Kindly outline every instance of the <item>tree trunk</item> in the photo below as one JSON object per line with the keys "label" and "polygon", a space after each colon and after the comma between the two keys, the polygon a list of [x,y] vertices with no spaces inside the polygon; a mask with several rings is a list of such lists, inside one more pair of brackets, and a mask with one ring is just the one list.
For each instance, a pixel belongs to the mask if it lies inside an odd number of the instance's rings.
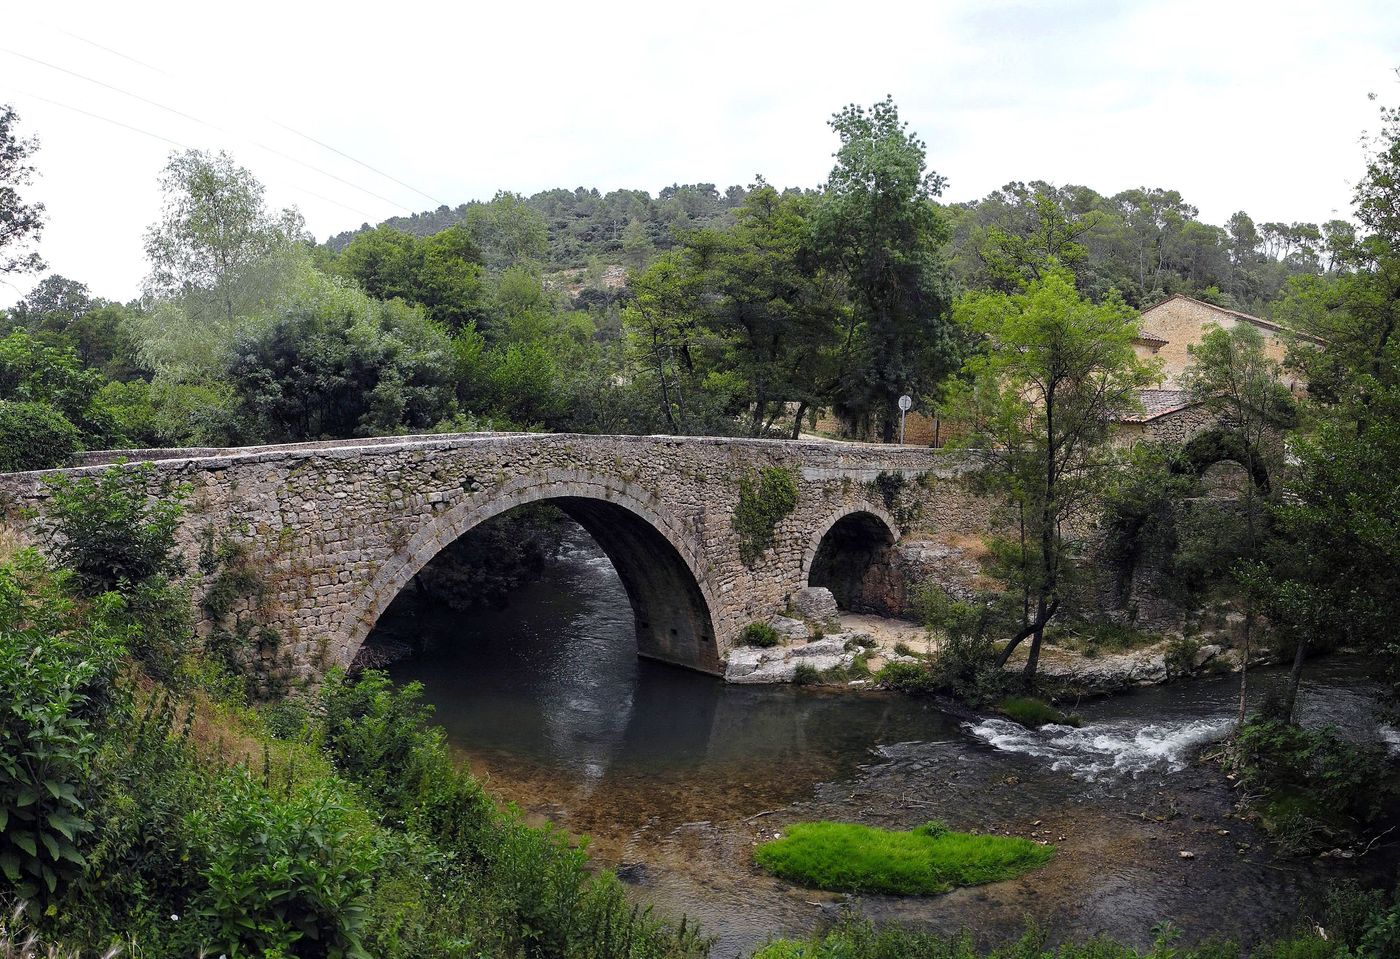
{"label": "tree trunk", "polygon": [[807,401],[800,401],[796,413],[793,424],[791,439],[797,440],[800,436],[802,422],[808,406]]}
{"label": "tree trunk", "polygon": [[1242,658],[1240,673],[1239,698],[1237,721],[1237,728],[1242,729],[1246,719],[1247,707],[1248,673],[1253,621],[1254,615],[1251,602],[1245,616]]}

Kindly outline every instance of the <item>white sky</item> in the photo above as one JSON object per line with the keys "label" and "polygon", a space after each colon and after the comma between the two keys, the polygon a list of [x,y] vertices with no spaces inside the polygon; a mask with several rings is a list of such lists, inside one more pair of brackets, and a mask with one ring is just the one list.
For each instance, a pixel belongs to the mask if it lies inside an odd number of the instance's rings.
{"label": "white sky", "polygon": [[[1376,121],[1369,91],[1400,102],[1400,12],[1392,0],[1105,2],[889,2],[531,3],[202,3],[107,1],[42,4],[41,20],[0,13],[0,99],[17,107],[23,132],[40,136],[39,178],[29,195],[47,204],[49,221],[39,249],[54,269],[115,300],[135,295],[145,270],[140,237],[158,210],[157,175],[172,144],[54,104],[79,108],[191,147],[228,149],[266,184],[273,205],[298,205],[317,238],[437,203],[294,134],[280,123],[343,151],[452,206],[505,189],[527,194],[551,187],[660,188],[673,182],[749,183],[757,172],[776,185],[816,186],[826,178],[835,141],[825,122],[843,104],[894,95],[902,114],[928,143],[930,166],[951,179],[946,199],[974,199],[1013,179],[1084,183],[1107,194],[1136,185],[1176,188],[1213,223],[1242,208],[1259,220],[1323,220],[1347,212],[1350,187],[1360,169],[1359,135]],[[204,121],[198,122],[31,61],[16,53],[79,73]],[[38,278],[19,278],[14,288],[0,284],[0,307],[19,297]]]}

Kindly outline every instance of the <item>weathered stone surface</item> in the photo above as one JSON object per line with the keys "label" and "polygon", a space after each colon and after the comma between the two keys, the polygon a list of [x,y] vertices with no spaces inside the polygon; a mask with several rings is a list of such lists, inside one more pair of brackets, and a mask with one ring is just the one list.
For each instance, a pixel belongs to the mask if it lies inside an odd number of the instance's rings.
{"label": "weathered stone surface", "polygon": [[807,586],[798,590],[792,595],[790,606],[797,618],[817,624],[828,624],[838,621],[839,611],[836,599],[829,588],[816,586]]}
{"label": "weathered stone surface", "polygon": [[803,646],[796,647],[791,650],[791,656],[799,658],[807,658],[838,655],[845,653],[845,638],[833,636],[809,642]]}
{"label": "weathered stone surface", "polygon": [[[117,457],[156,463],[150,493],[161,496],[163,482],[187,484],[191,491],[179,538],[190,569],[197,569],[201,542],[224,535],[241,546],[265,590],[265,599],[241,598],[234,608],[279,637],[261,657],[259,669],[279,681],[314,680],[333,665],[350,665],[379,616],[410,579],[446,545],[490,518],[526,503],[553,502],[586,528],[613,560],[632,601],[641,653],[718,674],[745,624],[769,619],[807,580],[826,534],[847,516],[860,515],[897,541],[899,530],[873,480],[883,472],[912,478],[942,528],[985,521],[986,507],[958,481],[970,464],[961,454],[929,449],[820,442],[554,434],[456,434],[224,449],[137,451],[87,455],[84,465],[69,470],[0,475],[0,503],[7,525],[22,536],[42,539],[46,477],[90,474]],[[732,519],[742,479],[765,467],[788,468],[797,480],[798,506],[775,528],[775,542],[752,567],[742,562]],[[196,603],[210,584],[195,582]]]}
{"label": "weathered stone surface", "polygon": [[775,630],[785,643],[798,643],[805,642],[810,634],[810,629],[807,624],[799,620],[784,615],[774,614],[768,621],[770,626]]}

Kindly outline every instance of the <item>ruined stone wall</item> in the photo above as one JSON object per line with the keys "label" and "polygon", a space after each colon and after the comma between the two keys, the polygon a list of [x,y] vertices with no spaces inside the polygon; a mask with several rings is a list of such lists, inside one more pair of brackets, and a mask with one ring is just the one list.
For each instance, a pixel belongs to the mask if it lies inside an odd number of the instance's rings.
{"label": "ruined stone wall", "polygon": [[[267,588],[264,598],[241,598],[234,614],[257,618],[278,640],[264,662],[293,680],[315,678],[332,665],[348,665],[377,619],[395,596],[440,549],[478,524],[515,506],[548,499],[573,504],[600,530],[604,548],[647,552],[631,558],[630,573],[655,606],[666,575],[692,578],[709,622],[696,622],[682,595],[671,609],[652,609],[657,654],[701,669],[718,669],[742,627],[783,607],[790,593],[803,586],[823,534],[851,512],[870,512],[899,535],[899,524],[873,482],[881,472],[902,474],[926,501],[918,522],[944,529],[979,524],[986,514],[957,479],[967,470],[964,456],[925,449],[816,442],[536,434],[427,437],[215,451],[183,457],[161,450],[152,492],[165,480],[188,485],[192,491],[180,541],[195,570],[201,543],[223,536],[237,543]],[[751,567],[743,564],[731,518],[739,497],[739,480],[767,466],[787,467],[797,479],[798,505],[776,528],[776,543]],[[0,500],[8,526],[32,533],[46,497],[45,475],[92,473],[95,467],[0,476]],[[626,557],[618,568],[628,582]]]}

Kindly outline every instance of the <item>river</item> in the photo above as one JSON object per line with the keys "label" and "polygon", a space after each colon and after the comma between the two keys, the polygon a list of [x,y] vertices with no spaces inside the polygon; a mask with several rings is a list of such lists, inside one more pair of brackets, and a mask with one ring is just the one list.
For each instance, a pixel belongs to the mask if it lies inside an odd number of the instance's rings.
{"label": "river", "polygon": [[[716,941],[714,957],[742,956],[774,935],[807,933],[851,905],[873,918],[951,932],[966,929],[985,942],[1015,936],[1033,920],[1054,939],[1105,933],[1138,946],[1150,943],[1156,922],[1171,921],[1191,940],[1227,935],[1250,943],[1286,930],[1310,912],[1327,880],[1371,863],[1278,860],[1252,825],[1234,817],[1231,784],[1214,768],[1193,761],[1203,746],[1225,734],[1232,716],[1233,678],[1194,680],[1081,705],[1084,728],[1030,732],[995,718],[966,724],[921,701],[882,692],[743,686],[637,658],[628,599],[606,558],[580,530],[569,535],[542,579],[517,590],[506,609],[426,615],[390,612],[379,629],[429,637],[433,651],[390,668],[395,680],[421,682],[453,747],[496,796],[517,803],[532,822],[550,821],[591,838],[590,851],[662,914],[696,919]],[[848,897],[794,888],[755,869],[750,849],[795,820],[835,819],[902,828],[937,818],[958,829],[1008,832],[1056,842],[1060,852],[1048,866],[1019,879],[930,898]],[[1356,663],[1334,656],[1311,667],[1301,701],[1305,722],[1337,724],[1360,736],[1395,735],[1377,726],[1374,689]],[[1260,670],[1256,690],[1280,679],[1279,671]]]}

